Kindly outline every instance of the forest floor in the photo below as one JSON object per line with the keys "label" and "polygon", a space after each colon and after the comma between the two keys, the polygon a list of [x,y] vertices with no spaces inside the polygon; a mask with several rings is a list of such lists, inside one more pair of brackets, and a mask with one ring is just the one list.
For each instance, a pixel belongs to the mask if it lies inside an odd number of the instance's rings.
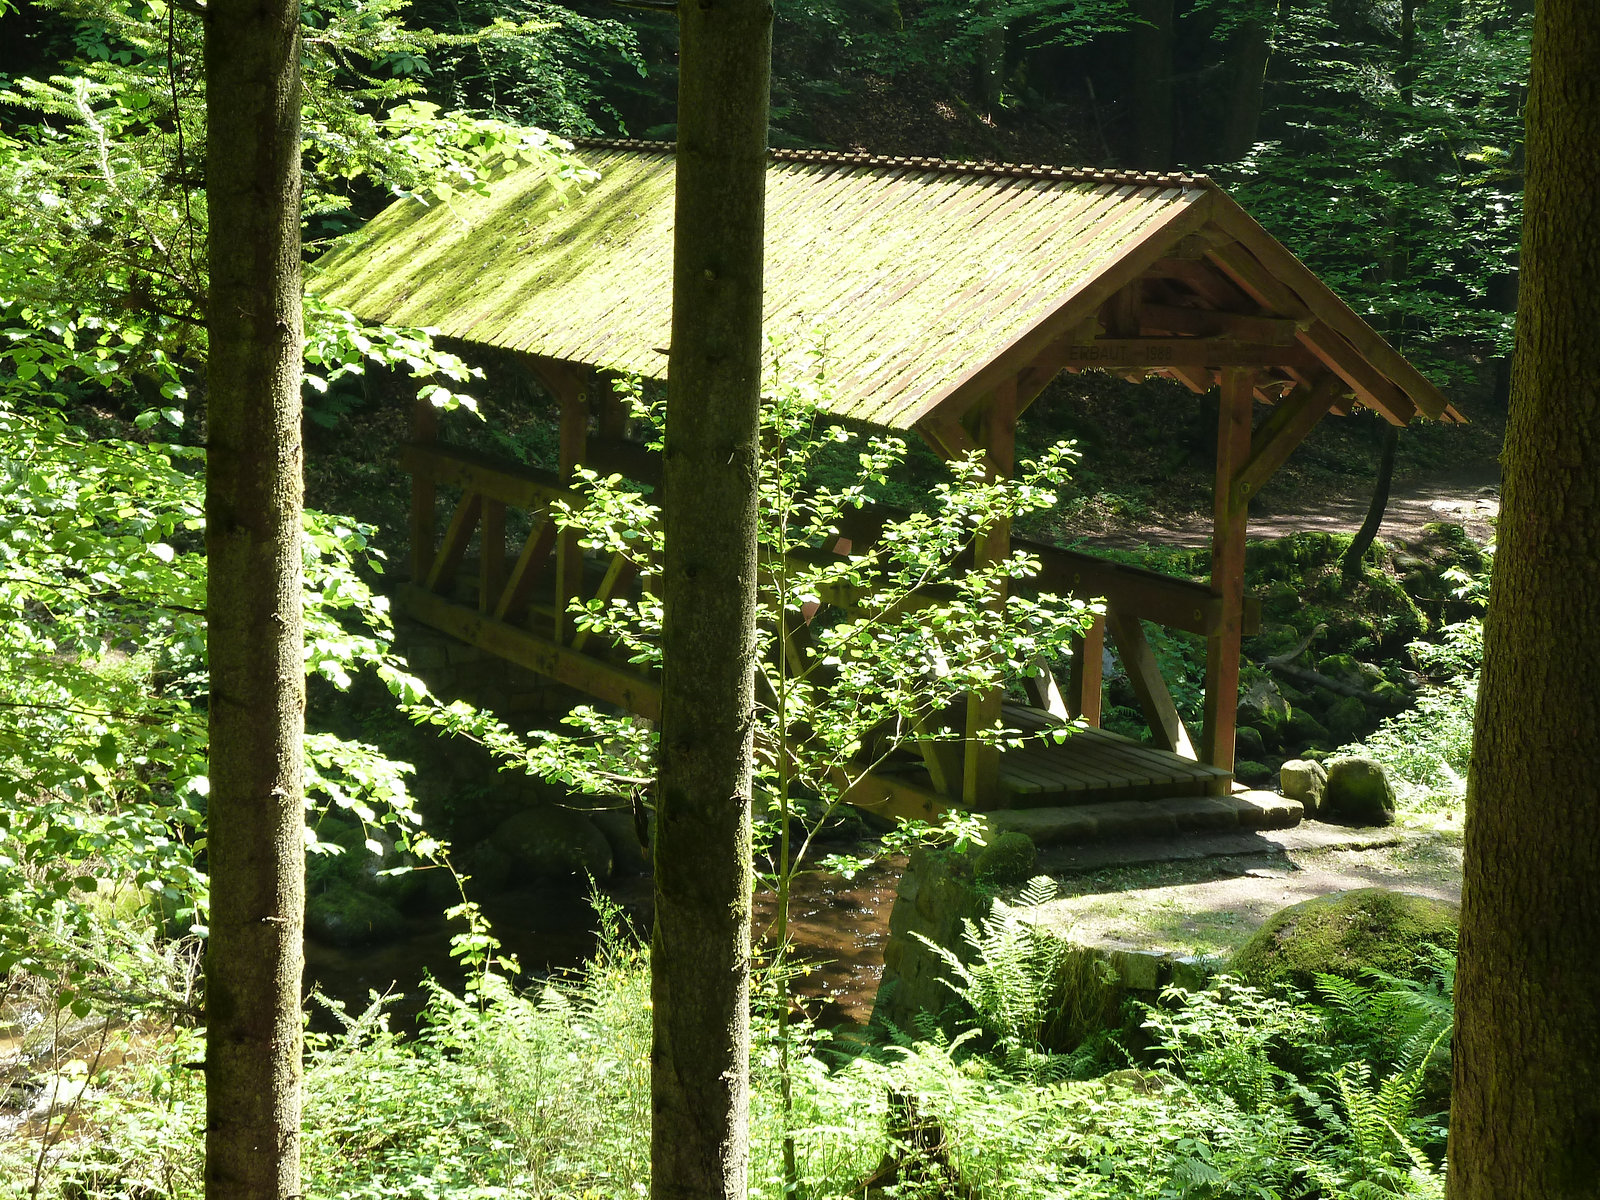
{"label": "forest floor", "polygon": [[[1459,524],[1480,544],[1493,540],[1493,522],[1499,512],[1499,471],[1496,463],[1471,463],[1422,471],[1393,484],[1378,535],[1385,540],[1406,542],[1423,536],[1426,525],[1442,521]],[[1249,537],[1257,539],[1274,539],[1300,532],[1356,533],[1365,518],[1371,498],[1371,483],[1337,481],[1323,489],[1283,497],[1278,503],[1256,506],[1250,514]],[[1212,535],[1212,521],[1209,512],[1189,512],[1154,521],[1131,518],[1124,523],[1109,522],[1103,529],[1083,539],[1087,544],[1131,549],[1155,543],[1188,547],[1207,547]]]}
{"label": "forest floor", "polygon": [[1381,887],[1460,902],[1462,847],[1459,815],[1441,819],[1375,829],[1351,829],[1308,820],[1293,829],[1215,840],[1181,838],[1164,847],[1123,843],[1091,848],[1100,852],[1099,863],[1039,864],[1057,880],[1058,898],[1036,912],[1040,920],[1077,943],[1222,957],[1237,949],[1268,917],[1285,907],[1323,894],[1368,887]]}

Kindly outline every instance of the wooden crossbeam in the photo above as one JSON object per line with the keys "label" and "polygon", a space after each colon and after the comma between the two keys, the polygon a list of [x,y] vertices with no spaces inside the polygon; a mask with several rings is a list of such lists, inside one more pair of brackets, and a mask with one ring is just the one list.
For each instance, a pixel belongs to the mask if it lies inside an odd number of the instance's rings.
{"label": "wooden crossbeam", "polygon": [[1314,365],[1314,359],[1305,347],[1295,345],[1243,342],[1217,337],[1141,337],[1117,338],[1105,337],[1090,342],[1065,345],[1051,355],[1049,360],[1064,368],[1098,367],[1108,369],[1127,367],[1162,369],[1173,366],[1214,369],[1236,366],[1273,367]]}
{"label": "wooden crossbeam", "polygon": [[1313,355],[1348,384],[1363,403],[1377,411],[1392,424],[1404,427],[1416,413],[1416,406],[1402,391],[1353,346],[1323,321],[1318,321],[1300,335],[1302,342]]}
{"label": "wooden crossbeam", "polygon": [[[1029,665],[1023,684],[1033,706],[1063,721],[1069,720],[1073,715],[1052,671],[1046,661],[1040,657]],[[1074,639],[1075,644],[1082,639]]]}
{"label": "wooden crossbeam", "polygon": [[1151,731],[1155,745],[1189,759],[1197,758],[1187,730],[1158,667],[1153,653],[1138,617],[1108,605],[1106,623],[1122,666]]}
{"label": "wooden crossbeam", "polygon": [[1293,321],[1302,329],[1314,320],[1312,311],[1300,296],[1280,280],[1239,243],[1235,241],[1213,245],[1206,254],[1238,288],[1269,312]]}
{"label": "wooden crossbeam", "polygon": [[[611,560],[593,599],[608,603],[618,592],[626,590],[639,573],[638,565],[626,555],[618,553]],[[574,651],[582,650],[590,638],[592,631],[587,629],[578,629],[572,637],[571,646]]]}
{"label": "wooden crossbeam", "polygon": [[402,467],[412,473],[414,479],[423,478],[436,485],[452,486],[493,499],[513,508],[536,509],[555,501],[571,501],[576,497],[553,473],[520,466],[494,457],[454,447],[413,442],[402,447],[400,457]]}
{"label": "wooden crossbeam", "polygon": [[1296,323],[1287,319],[1255,316],[1210,309],[1148,303],[1141,306],[1138,317],[1139,327],[1145,330],[1201,337],[1228,337],[1242,342],[1266,345],[1289,345],[1295,340]]}
{"label": "wooden crossbeam", "polygon": [[[1374,365],[1374,355],[1386,362],[1400,357],[1373,331],[1364,346],[1354,345],[1327,323],[1332,315],[1344,326],[1363,333],[1370,329],[1320,285],[1305,288],[1305,295],[1292,289],[1240,242],[1234,242],[1213,247],[1207,254],[1233,282],[1264,307],[1297,321],[1299,342],[1323,365],[1340,375],[1364,403],[1383,414],[1391,423],[1403,425],[1415,415],[1416,406],[1401,388]],[[1309,277],[1309,272],[1285,251],[1288,259]]]}
{"label": "wooden crossbeam", "polygon": [[476,493],[467,493],[457,505],[427,576],[426,588],[436,592],[448,587],[452,584],[481,515],[483,497]]}
{"label": "wooden crossbeam", "polygon": [[660,685],[633,670],[557,644],[529,630],[499,620],[421,588],[407,585],[400,587],[396,605],[408,615],[455,638],[652,721],[660,718]]}
{"label": "wooden crossbeam", "polygon": [[1409,419],[1418,407],[1437,420],[1450,417],[1449,404],[1430,381],[1330,290],[1302,262],[1272,237],[1233,200],[1220,195],[1215,208],[1215,226],[1238,239],[1239,247],[1297,293],[1318,320],[1324,322],[1412,406],[1411,413],[1397,407],[1390,419]]}
{"label": "wooden crossbeam", "polygon": [[547,516],[538,521],[526,540],[515,564],[493,610],[494,617],[499,620],[517,621],[522,618],[540,574],[554,550],[557,530],[552,520]]}

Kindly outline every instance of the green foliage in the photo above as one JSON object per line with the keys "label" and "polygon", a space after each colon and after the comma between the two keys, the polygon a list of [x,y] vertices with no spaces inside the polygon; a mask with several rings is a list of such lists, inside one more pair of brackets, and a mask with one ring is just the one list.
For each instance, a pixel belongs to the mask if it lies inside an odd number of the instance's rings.
{"label": "green foliage", "polygon": [[1463,370],[1462,351],[1509,354],[1514,273],[1520,224],[1522,96],[1527,74],[1531,11],[1499,0],[1452,0],[1415,6],[1415,31],[1408,49],[1393,7],[1320,3],[1282,6],[1268,18],[1275,67],[1267,85],[1270,120],[1262,143],[1227,175],[1242,204],[1404,353],[1447,374]]}
{"label": "green foliage", "polygon": [[[773,1026],[761,1019],[752,1054],[752,1195],[774,1198],[791,1193],[780,1162],[784,1130],[793,1132],[801,1189],[820,1200],[852,1196],[882,1158],[927,1156],[925,1178],[953,1177],[980,1194],[1013,1200],[1312,1196],[1427,1197],[1439,1195],[1442,1127],[1414,1115],[1425,1051],[1375,1067],[1406,1038],[1409,984],[1340,985],[1325,1008],[1295,996],[1272,998],[1224,979],[1206,993],[1170,993],[1145,1013],[1150,1064],[1079,1081],[1039,1073],[1036,1062],[974,1055],[971,1038],[892,1047],[841,1060],[808,1025],[795,1030],[791,1106],[783,1106]],[[360,1197],[636,1196],[648,1185],[648,976],[642,953],[611,915],[596,959],[582,974],[544,981],[522,995],[491,970],[472,1001],[431,984],[425,1030],[409,1040],[389,1029],[384,997],[360,1015],[335,1014],[332,1031],[311,1036],[306,1075],[305,1167],[308,1195]],[[59,1138],[42,1158],[33,1134],[0,1148],[0,1197],[29,1197],[37,1163],[41,1197],[95,1200],[148,1193],[186,1200],[199,1196],[204,1076],[188,1067],[201,1054],[196,1034],[181,1030],[138,1048],[129,1066],[94,1074],[74,1119],[89,1137]],[[890,1094],[911,1099],[920,1120],[938,1126],[937,1149],[891,1133]]]}
{"label": "green foliage", "polygon": [[[1471,753],[1479,674],[1483,649],[1482,618],[1478,616],[1445,626],[1438,641],[1415,641],[1409,647],[1416,662],[1434,678],[1417,694],[1414,705],[1386,719],[1364,741],[1341,751],[1371,758],[1385,766],[1403,806],[1419,811],[1459,810],[1464,803],[1466,775]],[[1455,585],[1455,597],[1481,610],[1487,605],[1489,571],[1474,574],[1457,567],[1446,573]],[[1492,564],[1493,547],[1485,551],[1485,559]]]}

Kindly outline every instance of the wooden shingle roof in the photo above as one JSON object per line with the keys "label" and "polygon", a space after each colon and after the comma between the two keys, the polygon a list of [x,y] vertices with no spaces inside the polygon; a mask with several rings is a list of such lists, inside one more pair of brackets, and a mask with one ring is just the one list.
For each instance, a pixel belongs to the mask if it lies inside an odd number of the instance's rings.
{"label": "wooden shingle roof", "polygon": [[[1337,373],[1355,398],[1402,422],[1418,409],[1436,418],[1453,416],[1438,392],[1205,177],[959,163],[800,151],[773,151],[767,190],[766,326],[769,332],[826,335],[836,415],[903,430],[1056,352],[1068,370],[1083,358],[1060,357],[1060,345],[1094,337],[1091,323],[1112,296],[1170,261],[1180,244],[1208,236],[1228,255],[1249,260],[1242,280],[1197,249],[1187,253],[1218,279],[1211,289],[1171,273],[1149,287],[1160,313],[1190,307],[1235,318],[1265,315],[1290,321],[1307,364],[1284,378],[1287,385],[1321,371]],[[664,378],[670,332],[674,158],[669,144],[579,143],[600,182],[559,195],[534,167],[510,173],[487,196],[461,195],[431,206],[399,201],[321,260],[310,282],[325,298],[371,321],[436,328],[446,336],[621,373]],[[1147,362],[1121,363],[1160,371],[1160,353]],[[1172,333],[1139,327],[1118,334]]]}

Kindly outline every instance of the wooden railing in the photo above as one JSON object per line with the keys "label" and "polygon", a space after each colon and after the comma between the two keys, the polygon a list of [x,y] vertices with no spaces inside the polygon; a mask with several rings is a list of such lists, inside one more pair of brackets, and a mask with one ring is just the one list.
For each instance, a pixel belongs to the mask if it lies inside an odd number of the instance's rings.
{"label": "wooden railing", "polygon": [[[398,608],[421,622],[601,700],[651,720],[660,718],[659,683],[574,619],[573,605],[629,597],[652,565],[625,552],[613,553],[601,571],[585,570],[579,531],[560,528],[552,515],[557,505],[580,506],[580,497],[554,474],[425,439],[405,446],[400,461],[413,478],[412,581],[400,590]],[[1010,544],[1039,558],[1041,569],[1032,587],[1105,605],[1072,648],[1068,678],[1058,682],[1045,663],[1037,663],[1028,684],[1034,706],[1062,719],[1100,724],[1104,638],[1109,633],[1157,746],[1192,759],[1196,754],[1142,626],[1144,620],[1209,637],[1221,622],[1220,602],[1207,586],[1052,546],[1015,540]],[[962,795],[969,757],[980,747],[951,728],[927,727],[918,744],[930,789],[886,773],[857,782],[851,800],[906,815],[930,815]],[[870,508],[852,515],[835,549],[799,553],[797,563],[811,564],[830,554],[859,554],[896,513]],[[793,670],[811,665],[808,628],[797,622],[784,649]],[[864,593],[840,586],[823,590],[820,602],[846,609],[859,608]],[[508,515],[527,529],[514,553],[507,543]],[[441,491],[458,493],[440,533]],[[478,552],[475,579],[462,570],[475,543]],[[1259,607],[1247,606],[1247,632],[1259,623]],[[938,603],[936,590],[909,603]]]}

